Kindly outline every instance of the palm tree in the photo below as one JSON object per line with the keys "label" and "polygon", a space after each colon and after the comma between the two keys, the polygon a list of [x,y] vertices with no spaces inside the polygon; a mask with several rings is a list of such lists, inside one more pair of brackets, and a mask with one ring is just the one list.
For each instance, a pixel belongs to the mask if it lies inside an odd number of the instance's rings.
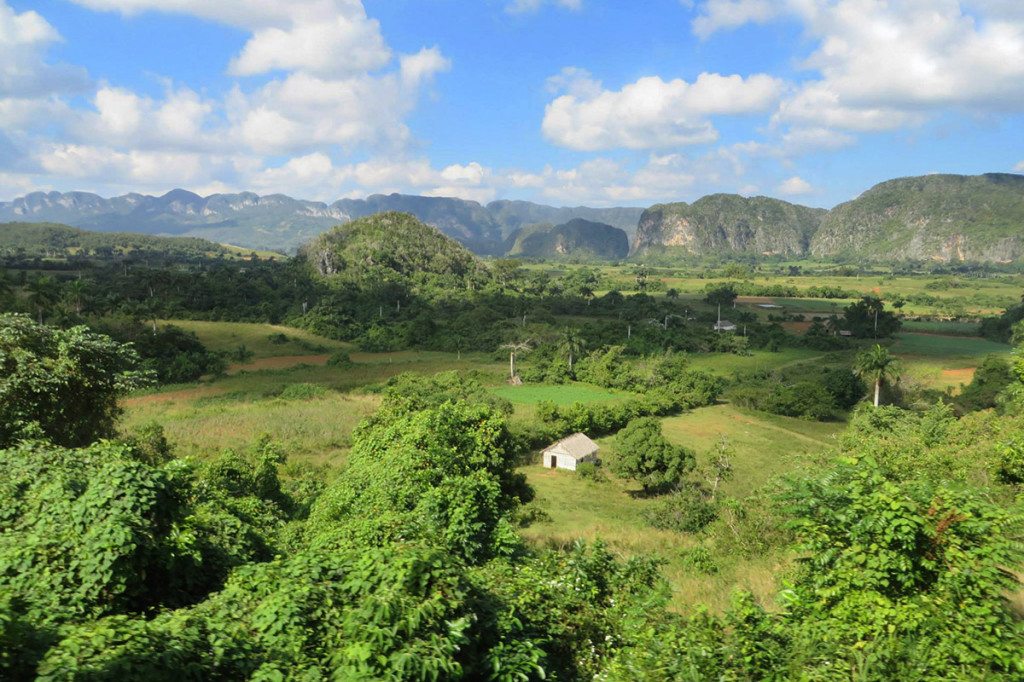
{"label": "palm tree", "polygon": [[528,352],[531,348],[531,341],[529,340],[519,342],[512,342],[502,345],[501,348],[510,351],[510,379],[515,380],[516,376],[515,365],[517,354]]}
{"label": "palm tree", "polygon": [[7,271],[3,269],[0,269],[0,300],[3,300],[13,293],[13,288],[10,279],[8,278]]}
{"label": "palm tree", "polygon": [[561,344],[568,355],[568,362],[569,374],[573,376],[574,359],[583,353],[586,348],[586,343],[584,338],[580,335],[579,330],[568,326],[561,334]]}
{"label": "palm tree", "polygon": [[855,373],[863,379],[874,383],[874,406],[879,407],[880,390],[883,383],[887,381],[894,383],[899,382],[899,368],[897,360],[889,352],[888,350],[877,343],[875,346],[859,354],[856,359],[855,368]]}
{"label": "palm tree", "polygon": [[76,314],[81,315],[84,301],[88,292],[88,286],[85,281],[79,278],[71,281],[65,286],[65,294],[69,302],[73,304]]}
{"label": "palm tree", "polygon": [[43,318],[44,310],[54,303],[57,298],[57,282],[53,277],[44,275],[37,278],[31,281],[26,285],[29,295],[28,297],[30,304],[37,312],[39,324],[43,324]]}

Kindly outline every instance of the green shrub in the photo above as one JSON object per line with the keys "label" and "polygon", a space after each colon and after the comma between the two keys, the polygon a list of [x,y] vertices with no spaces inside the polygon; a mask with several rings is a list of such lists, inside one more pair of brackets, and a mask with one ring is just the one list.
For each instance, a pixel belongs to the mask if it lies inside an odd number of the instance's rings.
{"label": "green shrub", "polygon": [[585,480],[596,483],[606,483],[608,479],[602,468],[597,463],[591,462],[582,462],[577,465],[576,472],[577,476]]}
{"label": "green shrub", "polygon": [[719,568],[707,547],[702,545],[698,545],[681,551],[680,556],[683,564],[697,573],[705,575],[714,575],[719,572]]}
{"label": "green shrub", "polygon": [[340,367],[345,368],[353,366],[353,362],[348,351],[343,350],[339,350],[330,355],[327,361],[327,365],[333,367]]}
{"label": "green shrub", "polygon": [[653,527],[665,530],[693,533],[702,531],[717,518],[717,509],[715,503],[705,498],[697,488],[688,486],[679,491],[659,500],[644,512],[644,517]]}

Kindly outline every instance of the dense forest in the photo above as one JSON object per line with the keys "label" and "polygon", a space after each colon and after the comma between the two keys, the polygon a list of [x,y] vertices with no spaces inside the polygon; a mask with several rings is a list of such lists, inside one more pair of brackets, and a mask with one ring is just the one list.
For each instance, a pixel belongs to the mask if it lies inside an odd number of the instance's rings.
{"label": "dense forest", "polygon": [[[749,277],[714,278],[695,296],[682,296],[645,267],[632,268],[627,286],[597,268],[537,269],[509,259],[486,262],[406,214],[387,213],[355,221],[322,235],[286,262],[205,260],[166,268],[120,262],[53,271],[11,267],[0,284],[0,466],[0,677],[13,679],[666,680],[777,679],[866,680],[1014,679],[1024,676],[1024,623],[1010,602],[1024,561],[1024,350],[986,360],[958,395],[904,383],[888,344],[902,326],[901,302],[821,285],[820,300],[844,299],[812,321],[793,320],[772,303],[759,315],[735,306],[739,296],[763,296]],[[596,386],[622,396],[614,402],[537,403],[527,420],[472,372],[395,373],[374,386],[374,410],[353,430],[343,467],[333,472],[299,461],[270,433],[241,448],[182,457],[159,422],[128,429],[121,419],[125,395],[217,374],[252,354],[244,345],[220,353],[165,319],[286,323],[373,353],[410,349],[491,355],[507,363],[512,384]],[[538,546],[524,536],[545,515],[521,469],[541,446],[576,432],[615,438],[611,474],[634,485],[651,528],[694,537],[684,561],[711,580],[718,556],[792,555],[770,604],[739,588],[724,611],[679,611],[657,557],[622,557],[599,539]],[[775,480],[746,497],[726,496],[719,485],[734,475],[727,441],[709,458],[668,440],[659,419],[723,402],[807,421],[848,420],[848,426],[812,467]],[[695,359],[813,349],[821,360],[723,376],[701,368]],[[985,327],[1009,340],[1019,313],[1012,307]],[[582,465],[576,475],[601,485],[604,466]],[[354,363],[341,349],[326,362],[344,371]],[[317,388],[295,384],[296,400]]]}

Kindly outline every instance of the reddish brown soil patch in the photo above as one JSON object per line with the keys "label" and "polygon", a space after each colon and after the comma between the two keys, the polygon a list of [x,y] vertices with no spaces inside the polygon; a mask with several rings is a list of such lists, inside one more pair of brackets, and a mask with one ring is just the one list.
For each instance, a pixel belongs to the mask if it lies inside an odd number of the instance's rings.
{"label": "reddish brown soil patch", "polygon": [[798,333],[806,333],[810,328],[812,324],[811,322],[785,322],[780,325],[788,331]]}
{"label": "reddish brown soil patch", "polygon": [[225,392],[225,388],[213,387],[196,387],[198,388],[185,389],[129,398],[122,401],[122,404],[126,406],[134,406],[167,402],[178,401],[188,401],[198,398],[211,396],[221,394]]}
{"label": "reddish brown soil patch", "polygon": [[973,378],[975,372],[975,368],[962,368],[960,369],[950,369],[942,370],[942,376],[943,378],[954,382],[967,384],[970,383]]}
{"label": "reddish brown soil patch", "polygon": [[325,354],[319,355],[279,356],[260,359],[249,363],[231,365],[227,371],[227,375],[236,374],[242,371],[254,371],[270,369],[285,369],[303,364],[316,365],[325,365],[330,356]]}

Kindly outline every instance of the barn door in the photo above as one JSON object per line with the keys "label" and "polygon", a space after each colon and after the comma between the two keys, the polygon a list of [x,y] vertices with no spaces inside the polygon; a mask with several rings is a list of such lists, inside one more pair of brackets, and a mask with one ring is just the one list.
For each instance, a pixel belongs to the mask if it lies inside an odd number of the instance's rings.
{"label": "barn door", "polygon": [[550,468],[556,468],[557,466],[557,456],[553,454],[551,455],[550,456]]}

